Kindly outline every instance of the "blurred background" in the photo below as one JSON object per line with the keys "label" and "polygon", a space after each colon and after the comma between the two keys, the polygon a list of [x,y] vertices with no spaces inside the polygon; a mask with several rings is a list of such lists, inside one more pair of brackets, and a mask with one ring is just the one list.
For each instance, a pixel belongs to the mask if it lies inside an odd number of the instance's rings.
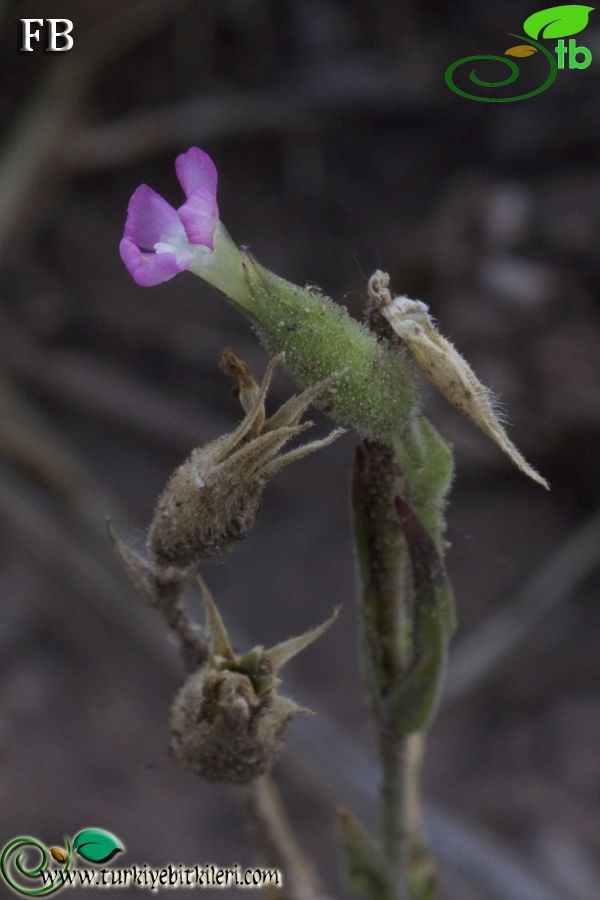
{"label": "blurred background", "polygon": [[[154,612],[137,596],[111,554],[104,520],[139,548],[163,483],[191,448],[232,428],[240,411],[216,365],[226,345],[261,372],[266,360],[248,325],[215,291],[188,274],[149,291],[133,285],[117,254],[129,195],[143,181],[179,205],[173,158],[193,144],[208,150],[220,170],[220,215],[236,241],[250,246],[260,261],[291,281],[317,283],[360,318],[367,278],[376,266],[390,271],[395,290],[422,299],[509,413],[511,438],[553,486],[549,494],[521,475],[492,444],[424,385],[427,413],[456,448],[456,477],[448,513],[449,563],[460,613],[444,702],[430,736],[425,775],[429,835],[440,869],[442,900],[593,900],[600,895],[600,719],[598,705],[600,611],[593,579],[600,540],[599,488],[600,208],[600,18],[577,38],[597,56],[587,70],[563,71],[545,94],[517,103],[476,103],[453,94],[443,81],[446,68],[463,55],[504,52],[535,7],[515,2],[484,6],[405,0],[131,0],[127,3],[54,0],[51,15],[73,18],[75,47],[69,54],[19,53],[19,17],[49,15],[47,2],[0,2],[2,135],[0,153],[0,842],[27,833],[53,844],[91,824],[116,832],[128,848],[122,862],[251,864],[256,857],[234,790],[196,780],[168,760],[168,708],[181,676],[177,656]],[[283,472],[268,489],[259,525],[230,557],[203,570],[240,647],[278,641],[318,624],[341,602],[343,613],[328,635],[288,667],[287,692],[319,715],[294,721],[276,775],[301,841],[333,897],[347,897],[338,873],[335,808],[343,803],[375,827],[378,782],[375,747],[357,666],[353,559],[347,497],[354,438],[350,437]],[[282,371],[271,392],[273,408],[294,390]]]}

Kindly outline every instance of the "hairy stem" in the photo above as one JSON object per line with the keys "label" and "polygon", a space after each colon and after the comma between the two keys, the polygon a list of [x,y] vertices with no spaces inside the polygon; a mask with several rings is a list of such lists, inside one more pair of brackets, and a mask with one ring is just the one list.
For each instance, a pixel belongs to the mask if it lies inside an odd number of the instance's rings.
{"label": "hairy stem", "polygon": [[370,699],[379,734],[379,745],[382,767],[381,843],[383,851],[396,884],[399,899],[409,899],[407,875],[408,851],[406,837],[408,828],[407,821],[406,751],[405,740],[390,720],[387,698],[410,661],[410,622],[412,617],[413,591],[409,557],[400,522],[395,512],[394,498],[406,491],[406,483],[392,446],[368,443],[357,451],[354,484],[354,521],[359,564],[362,582],[361,611],[363,646],[363,664]]}
{"label": "hairy stem", "polygon": [[411,790],[408,781],[409,772],[407,764],[407,739],[397,737],[385,731],[380,736],[380,753],[382,768],[382,790],[381,826],[383,851],[398,881],[400,897],[409,899],[406,874],[408,870],[409,854],[409,842],[408,797]]}
{"label": "hairy stem", "polygon": [[[388,880],[399,900],[431,900],[436,889],[422,832],[420,786],[424,732],[435,710],[444,666],[446,646],[452,627],[452,597],[443,566],[444,504],[452,473],[452,458],[445,443],[426,419],[416,417],[417,397],[394,443],[368,440],[357,450],[353,487],[354,528],[361,585],[360,600],[364,675],[377,728],[382,770],[381,807],[381,849]],[[399,352],[398,341],[381,315],[372,289],[365,319],[381,345]],[[367,900],[377,900],[374,892],[367,888]]]}

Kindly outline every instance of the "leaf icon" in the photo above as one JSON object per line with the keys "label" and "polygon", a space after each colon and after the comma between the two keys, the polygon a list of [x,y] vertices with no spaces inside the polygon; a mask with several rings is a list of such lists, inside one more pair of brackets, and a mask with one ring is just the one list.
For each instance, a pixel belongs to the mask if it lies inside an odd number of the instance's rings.
{"label": "leaf icon", "polygon": [[537,49],[529,45],[517,45],[505,51],[505,55],[517,57],[527,57],[532,55],[537,52]]}
{"label": "leaf icon", "polygon": [[96,863],[103,863],[108,861],[113,858],[116,854],[124,849],[117,838],[111,833],[101,829],[95,828],[91,828],[83,830],[76,835],[73,842],[73,847],[78,854],[85,860]]}
{"label": "leaf icon", "polygon": [[574,4],[553,7],[534,13],[526,19],[523,26],[526,34],[535,40],[539,37],[548,38],[559,38],[576,34],[583,30],[588,25],[589,13],[595,8]]}

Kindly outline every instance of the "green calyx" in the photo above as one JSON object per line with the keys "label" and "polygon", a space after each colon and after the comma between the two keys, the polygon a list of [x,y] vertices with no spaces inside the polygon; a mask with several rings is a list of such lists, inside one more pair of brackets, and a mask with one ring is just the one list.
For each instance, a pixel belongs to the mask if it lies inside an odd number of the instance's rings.
{"label": "green calyx", "polygon": [[272,273],[257,263],[252,256],[239,250],[221,226],[215,237],[215,250],[206,260],[192,266],[190,270],[222,291],[239,311],[250,319],[264,347],[271,356],[285,352],[285,366],[301,388],[311,387],[335,373],[338,377],[315,403],[338,424],[350,427],[363,437],[390,441],[407,433],[417,405],[417,397],[412,365],[406,352],[378,340],[376,336],[350,316],[346,310],[322,294],[296,286]]}
{"label": "green calyx", "polygon": [[416,395],[413,376],[408,359],[403,351],[386,346],[328,297],[294,285],[266,270],[247,255],[243,263],[246,280],[252,300],[251,318],[261,341],[269,353],[285,352],[285,363],[292,376],[301,387],[311,386],[336,372],[338,379],[315,403],[336,422],[351,427],[363,436],[375,439],[390,439],[406,432],[414,412]]}

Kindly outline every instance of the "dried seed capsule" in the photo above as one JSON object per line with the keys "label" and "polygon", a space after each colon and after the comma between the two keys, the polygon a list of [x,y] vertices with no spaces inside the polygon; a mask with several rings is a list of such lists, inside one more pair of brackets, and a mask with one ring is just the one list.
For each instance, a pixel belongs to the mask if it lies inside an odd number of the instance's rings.
{"label": "dried seed capsule", "polygon": [[300,424],[300,419],[312,401],[336,380],[334,376],[290,399],[270,418],[266,417],[265,400],[275,366],[282,356],[276,357],[268,364],[260,386],[253,378],[247,366],[228,349],[223,355],[221,367],[234,377],[239,398],[245,412],[245,418],[234,431],[194,450],[188,459],[175,471],[159,499],[149,534],[148,546],[153,559],[162,566],[173,565],[183,569],[200,560],[226,553],[254,524],[260,508],[263,490],[271,477],[288,464],[332,443],[344,432],[336,428],[324,439],[311,442],[285,453],[280,452],[288,441],[305,430],[311,423]]}
{"label": "dried seed capsule", "polygon": [[211,781],[246,783],[269,770],[280,755],[283,745],[283,733],[288,720],[301,709],[294,702],[271,691],[259,699],[249,676],[230,671],[218,671],[208,668],[199,671],[190,676],[181,689],[173,705],[171,721],[173,755],[180,764]]}
{"label": "dried seed capsule", "polygon": [[171,751],[178,763],[208,780],[237,783],[246,783],[269,771],[278,758],[283,748],[285,726],[295,714],[309,712],[290,699],[279,694],[277,673],[288,660],[319,637],[332,623],[337,615],[337,610],[327,622],[302,636],[288,640],[269,650],[257,647],[241,657],[234,653],[221,617],[205,584],[201,582],[206,610],[206,626],[209,633],[212,652],[207,664],[189,676],[175,698],[171,713]]}

